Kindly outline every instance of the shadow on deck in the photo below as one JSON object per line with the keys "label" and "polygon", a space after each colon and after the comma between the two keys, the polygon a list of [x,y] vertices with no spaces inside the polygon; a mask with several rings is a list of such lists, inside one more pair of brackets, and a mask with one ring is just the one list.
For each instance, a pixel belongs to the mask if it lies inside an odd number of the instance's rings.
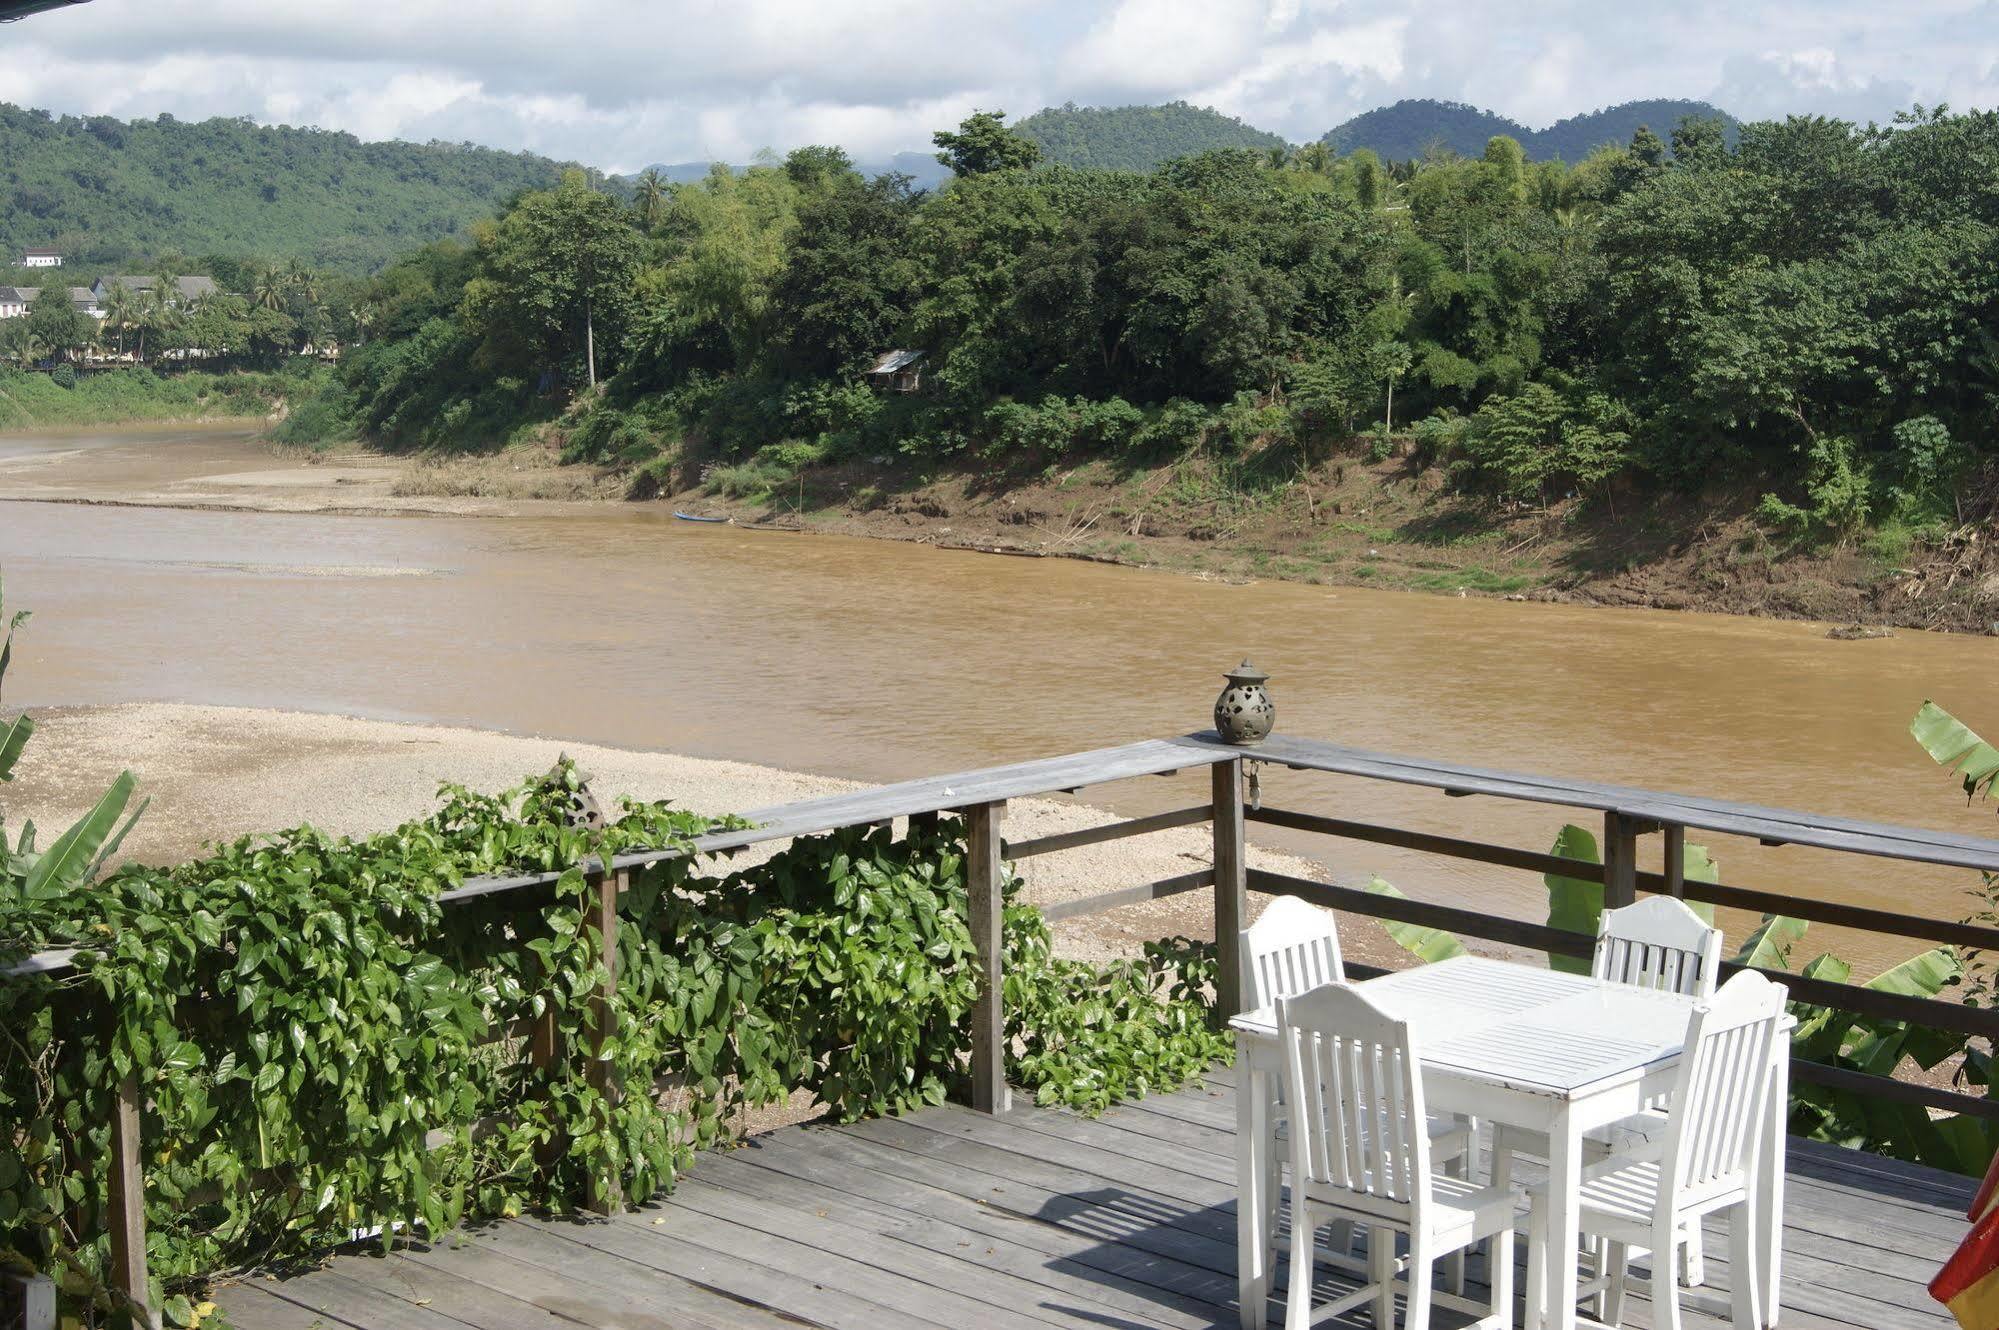
{"label": "shadow on deck", "polygon": [[[242,1330],[565,1330],[576,1325],[622,1330],[761,1330],[803,1324],[859,1330],[1091,1327],[1188,1330],[1236,1326],[1233,1072],[1222,1068],[1206,1084],[1121,1107],[1095,1121],[1029,1107],[997,1120],[952,1107],[838,1128],[790,1127],[702,1159],[669,1197],[609,1221],[521,1220],[491,1225],[390,1255],[340,1255],[310,1274],[231,1285],[217,1299]],[[1784,1271],[1784,1330],[1940,1330],[1953,1324],[1923,1286],[1963,1233],[1970,1180],[1865,1154],[1794,1141],[1790,1156]],[[1690,1295],[1688,1330],[1726,1325],[1727,1247],[1718,1230],[1708,1245],[1708,1287]],[[1640,1296],[1627,1311],[1627,1325],[1651,1326],[1650,1306]],[[1367,1326],[1359,1311],[1337,1325]],[[1440,1327],[1463,1319],[1440,1312]]]}

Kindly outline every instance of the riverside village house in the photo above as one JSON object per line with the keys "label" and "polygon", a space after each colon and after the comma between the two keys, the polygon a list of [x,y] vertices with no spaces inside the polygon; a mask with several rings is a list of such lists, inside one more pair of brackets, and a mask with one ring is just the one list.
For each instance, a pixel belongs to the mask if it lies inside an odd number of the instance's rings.
{"label": "riverside village house", "polygon": [[25,268],[60,268],[64,262],[60,251],[44,248],[29,248],[24,250],[19,266]]}
{"label": "riverside village house", "polygon": [[[66,291],[76,311],[98,320],[105,318],[105,299],[112,288],[121,286],[135,294],[150,292],[158,283],[158,278],[150,275],[112,275],[100,278],[90,286],[67,286]],[[169,303],[188,304],[214,295],[220,289],[212,278],[203,275],[178,277],[173,280],[176,293]],[[37,288],[0,286],[0,320],[24,316],[40,292]]]}

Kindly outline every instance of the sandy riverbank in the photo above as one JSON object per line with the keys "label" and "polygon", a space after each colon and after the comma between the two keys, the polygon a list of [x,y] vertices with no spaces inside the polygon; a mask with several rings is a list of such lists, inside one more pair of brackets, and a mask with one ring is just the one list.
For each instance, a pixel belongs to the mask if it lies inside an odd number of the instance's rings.
{"label": "sandy riverbank", "polygon": [[589,468],[535,467],[514,486],[500,483],[510,464],[487,458],[485,491],[463,479],[450,486],[454,493],[434,492],[447,487],[415,481],[433,469],[424,464],[360,449],[324,453],[280,447],[265,440],[268,421],[236,420],[84,427],[0,433],[0,499],[75,504],[296,513],[509,516],[589,511],[622,492],[588,484]]}
{"label": "sandy riverbank", "polygon": [[[753,765],[458,728],[268,710],[149,703],[37,712],[37,731],[0,803],[11,828],[31,817],[49,836],[81,814],[122,767],[134,770],[152,804],[124,846],[128,858],[171,863],[198,853],[204,843],[306,822],[337,833],[360,834],[385,829],[431,811],[437,786],[447,779],[482,789],[503,789],[566,753],[576,760],[602,795],[670,799],[683,808],[718,814],[856,789],[852,782]],[[1206,828],[1195,827],[1033,859],[1022,866],[1029,898],[1044,905],[1188,872],[1212,860]],[[1058,944],[1066,954],[1094,958],[1133,953],[1143,942],[1167,935],[1212,936],[1210,897],[1198,892],[1057,925]],[[1007,835],[1020,840],[1112,821],[1116,815],[1084,804],[1024,799],[1008,806]],[[1385,964],[1399,955],[1371,921],[1352,920],[1342,931],[1350,958]],[[1251,864],[1324,881],[1324,869],[1303,859],[1252,847]]]}

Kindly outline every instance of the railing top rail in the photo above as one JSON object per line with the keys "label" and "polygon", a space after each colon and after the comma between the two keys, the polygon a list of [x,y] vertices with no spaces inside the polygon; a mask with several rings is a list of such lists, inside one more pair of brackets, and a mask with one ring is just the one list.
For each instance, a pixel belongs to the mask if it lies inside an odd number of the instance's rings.
{"label": "railing top rail", "polygon": [[[1184,737],[1160,739],[906,781],[743,812],[752,827],[700,836],[693,843],[694,853],[722,853],[760,843],[1024,797],[1043,796],[1140,776],[1164,774],[1190,767],[1206,767],[1242,756],[1244,750]],[[444,903],[551,882],[558,874],[541,874],[518,877],[474,879],[439,896]],[[633,867],[673,857],[674,851],[639,850],[612,857],[613,868]]]}
{"label": "railing top rail", "polygon": [[1503,771],[1364,750],[1320,740],[1279,735],[1250,750],[1235,749],[1208,733],[1189,737],[1191,742],[1279,765],[1430,787],[1456,794],[1478,794],[1620,813],[1629,817],[1751,837],[1770,843],[1793,844],[1956,867],[1999,872],[1999,840],[1606,784]]}
{"label": "railing top rail", "polygon": [[[694,853],[722,853],[755,844],[1015,798],[1041,796],[1141,776],[1163,774],[1189,767],[1207,767],[1242,756],[1243,750],[1184,737],[1152,740],[907,781],[751,810],[742,815],[754,825],[740,830],[713,833],[694,840]],[[560,878],[559,872],[472,878],[438,895],[440,903],[449,904],[546,885]],[[39,973],[57,973],[70,967],[75,951],[41,952],[25,961],[0,967],[0,978]],[[637,866],[676,856],[678,850],[639,850],[612,857],[612,868]]]}
{"label": "railing top rail", "polygon": [[[1208,731],[912,780],[747,811],[752,828],[706,835],[694,841],[695,853],[722,853],[758,843],[1022,797],[1029,797],[1247,757],[1284,766],[1428,787],[1456,794],[1478,794],[1603,811],[1763,840],[1971,869],[1999,871],[1999,840],[1606,784],[1491,769],[1366,750],[1315,739],[1275,735],[1253,749],[1237,748]],[[545,885],[561,876],[557,873],[474,878],[439,895],[445,904]],[[0,978],[70,969],[75,951],[42,952],[0,968]],[[614,857],[613,868],[637,866],[673,856],[673,850],[641,850]]]}

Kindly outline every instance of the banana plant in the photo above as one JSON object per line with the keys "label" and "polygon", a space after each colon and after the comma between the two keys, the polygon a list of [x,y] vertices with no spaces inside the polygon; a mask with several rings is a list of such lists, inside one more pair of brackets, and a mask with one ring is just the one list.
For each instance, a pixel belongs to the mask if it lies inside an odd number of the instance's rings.
{"label": "banana plant", "polygon": [[[68,892],[95,879],[147,807],[149,799],[126,813],[136,789],[136,778],[129,770],[122,772],[88,813],[41,851],[37,846],[37,833],[32,821],[25,822],[12,848],[7,843],[4,818],[0,816],[0,917],[30,921],[37,907],[51,906]],[[34,728],[32,718],[22,713],[10,719],[0,718],[0,781],[12,781],[17,762]],[[0,641],[0,685],[4,685],[16,629],[29,617],[23,610],[7,615],[4,598],[4,584],[0,584],[0,623],[5,625]],[[0,938],[0,947],[7,946],[8,938]]]}
{"label": "banana plant", "polygon": [[[1981,1173],[1999,1144],[1999,1131],[1980,1120],[1962,1116],[1932,1120],[1921,1108],[1884,1103],[1874,1096],[1794,1082],[1790,1126],[1794,1132],[1971,1174]],[[1876,1075],[1891,1075],[1908,1061],[1927,1071],[1961,1055],[1960,1081],[1983,1086],[1990,1080],[1990,1052],[1952,1033],[1858,1016],[1807,1003],[1790,1003],[1797,1024],[1792,1051],[1797,1058]],[[1964,980],[1964,963],[1953,948],[1941,947],[1920,953],[1867,980],[1863,988],[1931,999]],[[1549,926],[1594,937],[1603,909],[1603,884],[1552,872],[1545,875]],[[1766,914],[1733,956],[1736,964],[1787,972],[1810,926],[1805,920]],[[1427,963],[1464,953],[1461,940],[1446,930],[1390,922],[1383,926],[1396,943]],[[1975,770],[1984,790],[1999,771],[1999,751],[1991,752],[1990,766],[1976,736],[1935,727],[1953,758],[1963,757],[1968,790]],[[1561,827],[1550,853],[1592,865],[1600,862],[1598,842],[1588,829],[1571,824]],[[1852,966],[1827,952],[1812,959],[1797,972],[1806,977],[1842,983],[1852,982]],[[1718,866],[1703,846],[1687,844],[1682,869],[1687,882],[1718,882]],[[1584,958],[1549,954],[1551,969],[1587,974],[1589,962]],[[1404,894],[1377,876],[1367,886],[1373,894],[1401,898]],[[1689,901],[1690,906],[1712,923],[1713,906]]]}
{"label": "banana plant", "polygon": [[[1552,873],[1543,875],[1549,901],[1548,926],[1578,933],[1590,939],[1596,935],[1603,907],[1603,884]],[[1383,926],[1393,941],[1427,963],[1465,954],[1461,941],[1447,930],[1385,921]],[[1549,852],[1553,855],[1592,864],[1600,862],[1596,839],[1587,829],[1569,823],[1561,828]],[[1718,868],[1703,845],[1686,844],[1683,853],[1683,874],[1686,881],[1718,882]],[[1590,966],[1588,959],[1549,953],[1550,968],[1566,972],[1588,974]],[[1374,894],[1405,900],[1406,894],[1376,875],[1365,889]],[[1687,902],[1700,916],[1712,923],[1713,906],[1701,903]]]}
{"label": "banana plant", "polygon": [[[1794,1133],[1965,1173],[1981,1174],[1999,1141],[1984,1121],[1963,1116],[1935,1119],[1922,1107],[1888,1102],[1870,1094],[1795,1081],[1792,1086],[1790,1128]],[[1927,1072],[1969,1049],[1964,1035],[1856,1014],[1804,1002],[1787,1004],[1797,1022],[1791,1044],[1793,1058],[1872,1075],[1892,1076],[1908,1062]],[[1938,947],[1916,954],[1867,980],[1862,987],[1879,992],[1932,1000],[1963,980],[1964,965],[1954,948]],[[1789,971],[1793,952],[1810,928],[1805,920],[1767,914],[1737,952],[1735,963],[1767,970]],[[1853,966],[1828,951],[1817,956],[1797,971],[1802,977],[1850,984]]]}
{"label": "banana plant", "polygon": [[[1544,875],[1549,904],[1547,925],[1593,938],[1597,935],[1603,908],[1604,884],[1550,872]],[[1587,829],[1568,823],[1561,828],[1549,853],[1555,856],[1593,864],[1601,863],[1597,840]],[[1718,881],[1718,868],[1703,845],[1683,844],[1682,876],[1685,881],[1713,883]],[[1549,953],[1550,968],[1566,973],[1589,974],[1590,961],[1586,958]],[[1686,902],[1705,921],[1713,923],[1713,906],[1699,902]]]}

